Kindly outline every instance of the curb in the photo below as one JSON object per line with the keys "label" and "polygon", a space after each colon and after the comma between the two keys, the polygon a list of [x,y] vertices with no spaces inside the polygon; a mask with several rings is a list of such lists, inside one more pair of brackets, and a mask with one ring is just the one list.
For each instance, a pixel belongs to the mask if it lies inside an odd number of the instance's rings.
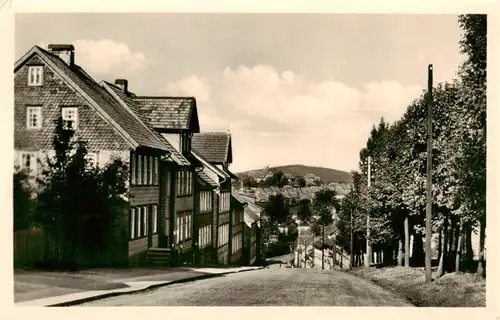
{"label": "curb", "polygon": [[168,282],[156,284],[151,285],[147,287],[131,291],[121,292],[111,292],[105,293],[90,297],[87,297],[70,301],[68,301],[43,306],[45,307],[62,307],[73,306],[81,304],[92,301],[113,297],[129,294],[133,294],[146,292],[146,291],[175,284],[178,284],[213,278],[235,273],[238,273],[263,269],[263,266],[255,269],[249,269],[219,273],[213,273],[205,274],[197,276],[175,280]]}

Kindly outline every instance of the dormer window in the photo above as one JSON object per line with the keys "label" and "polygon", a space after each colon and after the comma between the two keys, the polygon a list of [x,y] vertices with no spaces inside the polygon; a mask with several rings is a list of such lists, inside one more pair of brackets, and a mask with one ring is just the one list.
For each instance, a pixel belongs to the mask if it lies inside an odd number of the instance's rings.
{"label": "dormer window", "polygon": [[67,130],[76,130],[78,127],[78,108],[74,107],[63,107],[62,110],[62,114],[63,128]]}
{"label": "dormer window", "polygon": [[31,86],[42,86],[43,82],[43,66],[28,66],[28,85]]}

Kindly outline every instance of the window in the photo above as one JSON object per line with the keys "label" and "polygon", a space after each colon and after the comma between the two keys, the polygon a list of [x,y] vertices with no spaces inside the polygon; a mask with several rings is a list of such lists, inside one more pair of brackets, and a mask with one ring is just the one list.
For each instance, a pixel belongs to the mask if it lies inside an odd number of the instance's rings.
{"label": "window", "polygon": [[229,235],[229,224],[225,224],[225,225],[220,226],[218,230],[219,230],[219,236],[218,243],[219,247],[224,245],[228,243]]}
{"label": "window", "polygon": [[91,167],[97,167],[98,165],[98,157],[97,153],[88,153],[88,162]]}
{"label": "window", "polygon": [[147,211],[147,207],[142,207],[142,236],[146,236],[148,233],[147,226],[148,228],[147,221],[148,215]]}
{"label": "window", "polygon": [[135,232],[136,209],[135,208],[131,208],[130,215],[130,239],[134,239],[136,235]]}
{"label": "window", "polygon": [[157,222],[158,218],[157,213],[157,205],[153,205],[152,208],[152,219],[151,217],[152,223],[152,233],[156,233],[157,231]]}
{"label": "window", "polygon": [[36,174],[37,172],[37,158],[36,153],[32,152],[25,152],[21,153],[21,169],[29,170],[31,174]]}
{"label": "window", "polygon": [[177,243],[190,239],[191,239],[192,235],[192,229],[193,225],[192,222],[192,212],[186,212],[184,213],[178,213],[177,216],[176,221],[176,225]]}
{"label": "window", "polygon": [[76,130],[78,127],[78,108],[74,107],[63,107],[61,110],[62,114],[63,128],[69,130]]}
{"label": "window", "polygon": [[28,85],[31,86],[41,86],[43,83],[43,66],[29,66],[28,69]]}
{"label": "window", "polygon": [[200,193],[200,212],[208,212],[212,211],[212,192],[210,191],[203,191],[201,192]]}
{"label": "window", "polygon": [[141,232],[141,220],[142,212],[141,208],[138,208],[137,211],[137,215],[136,220],[135,222],[137,227],[136,234],[136,238],[138,238],[140,237],[142,233]]}
{"label": "window", "polygon": [[192,172],[185,170],[180,170],[182,171],[178,171],[176,176],[177,178],[177,191],[179,196],[193,195],[192,194],[193,190],[192,181],[193,183]]}
{"label": "window", "polygon": [[27,129],[41,129],[42,127],[42,108],[39,106],[30,106],[26,108],[26,118],[27,122],[26,123]]}
{"label": "window", "polygon": [[131,165],[130,163],[131,169],[131,184],[134,185],[136,184],[136,154],[132,153],[131,158]]}
{"label": "window", "polygon": [[143,156],[142,155],[138,155],[137,164],[137,184],[140,185],[142,184],[142,160]]}
{"label": "window", "polygon": [[204,248],[211,245],[212,243],[211,239],[212,240],[211,236],[212,226],[210,225],[206,225],[208,226],[204,226],[199,229],[199,244],[200,248]]}
{"label": "window", "polygon": [[158,185],[158,177],[159,173],[158,162],[158,158],[156,157],[154,158],[154,162],[153,179],[153,183],[154,185]]}
{"label": "window", "polygon": [[230,210],[230,193],[228,192],[222,192],[219,198],[219,205],[220,209],[219,212],[226,212]]}
{"label": "window", "polygon": [[153,183],[153,173],[154,169],[153,164],[153,157],[149,157],[149,163],[148,170],[149,168],[148,175],[148,182],[151,186]]}
{"label": "window", "polygon": [[235,235],[237,236],[233,236],[232,241],[232,253],[234,254],[241,250],[241,235]]}
{"label": "window", "polygon": [[142,183],[143,185],[147,185],[148,183],[148,156],[143,156],[143,169],[142,174],[143,172]]}
{"label": "window", "polygon": [[[159,180],[158,165],[158,157],[148,156],[133,153],[131,157],[131,173],[132,177],[131,180],[131,184],[136,185],[158,185]],[[167,187],[169,191],[169,186],[167,183]]]}

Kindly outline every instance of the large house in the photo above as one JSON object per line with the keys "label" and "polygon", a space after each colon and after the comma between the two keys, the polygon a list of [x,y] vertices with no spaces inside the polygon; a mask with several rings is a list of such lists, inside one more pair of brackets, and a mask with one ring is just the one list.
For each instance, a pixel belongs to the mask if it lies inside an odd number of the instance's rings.
{"label": "large house", "polygon": [[[87,141],[89,154],[95,165],[102,166],[115,157],[121,158],[129,167],[128,204],[119,220],[116,242],[113,246],[113,261],[105,261],[111,263],[134,264],[148,262],[171,264],[174,257],[178,257],[177,261],[188,263],[218,262],[227,264],[231,261],[232,241],[238,254],[244,241],[234,240],[242,231],[237,232],[239,222],[243,223],[243,215],[231,215],[231,184],[235,177],[228,169],[232,159],[231,136],[224,133],[200,133],[196,100],[192,97],[139,96],[131,92],[126,79],[118,79],[113,83],[103,81],[98,83],[76,64],[77,58],[73,45],[49,45],[48,50],[35,46],[16,62],[14,67],[15,79],[15,123],[14,142],[16,167],[30,169],[33,175],[40,173],[43,164],[37,160],[54,154],[52,142],[57,119],[62,118],[65,128],[74,130],[77,137]],[[112,255],[108,252],[97,255],[103,260]],[[79,263],[89,262],[80,259]]]}

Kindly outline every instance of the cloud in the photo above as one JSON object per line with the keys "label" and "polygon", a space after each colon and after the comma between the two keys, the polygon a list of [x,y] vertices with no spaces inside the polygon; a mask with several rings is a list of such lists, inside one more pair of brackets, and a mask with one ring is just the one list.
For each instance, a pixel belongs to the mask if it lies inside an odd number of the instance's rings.
{"label": "cloud", "polygon": [[252,67],[240,66],[233,68],[227,67],[218,73],[202,77],[194,75],[166,84],[167,94],[194,95],[197,99],[202,131],[226,130],[230,124],[234,142],[235,168],[247,169],[270,165],[297,163],[325,166],[338,169],[349,170],[356,168],[360,150],[365,144],[372,126],[383,117],[388,121],[392,122],[400,118],[410,103],[421,94],[422,88],[418,86],[404,86],[396,81],[387,81],[366,83],[360,88],[351,87],[338,80],[332,79],[313,81],[290,70],[278,70],[268,65],[257,65]]}
{"label": "cloud", "polygon": [[125,43],[109,39],[95,40],[80,39],[73,42],[75,49],[75,61],[85,69],[95,73],[104,74],[112,73],[127,74],[136,72],[141,70],[147,65],[148,61],[143,52],[135,52]]}
{"label": "cloud", "polygon": [[166,91],[173,95],[191,95],[195,97],[199,103],[206,102],[210,100],[210,87],[208,83],[199,78],[195,76],[189,76],[178,81],[167,84]]}

